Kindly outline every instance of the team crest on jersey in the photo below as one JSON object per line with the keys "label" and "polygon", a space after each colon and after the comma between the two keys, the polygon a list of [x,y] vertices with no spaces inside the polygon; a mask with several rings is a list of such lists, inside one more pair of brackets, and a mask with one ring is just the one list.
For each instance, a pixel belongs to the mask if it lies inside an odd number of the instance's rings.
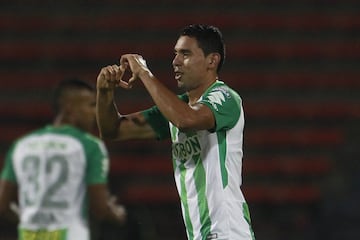
{"label": "team crest on jersey", "polygon": [[210,103],[217,112],[218,110],[218,106],[222,106],[222,105],[226,100],[226,98],[230,98],[230,96],[229,92],[225,89],[221,87],[216,87],[218,88],[214,88],[208,95],[207,98]]}

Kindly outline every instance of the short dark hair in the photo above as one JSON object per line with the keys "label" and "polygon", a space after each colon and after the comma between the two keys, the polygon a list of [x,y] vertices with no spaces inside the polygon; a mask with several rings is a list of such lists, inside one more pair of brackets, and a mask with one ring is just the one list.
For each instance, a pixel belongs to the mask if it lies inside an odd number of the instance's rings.
{"label": "short dark hair", "polygon": [[53,101],[52,106],[53,104],[53,110],[55,114],[58,114],[61,108],[61,100],[65,95],[71,91],[76,90],[84,90],[82,89],[88,90],[92,92],[95,92],[95,88],[91,85],[89,83],[77,78],[67,78],[69,79],[65,79],[58,83],[54,90],[53,97]]}
{"label": "short dark hair", "polygon": [[187,26],[181,30],[179,36],[187,36],[195,38],[197,41],[199,46],[203,51],[205,56],[211,53],[219,53],[221,57],[217,70],[219,73],[225,61],[225,46],[222,34],[218,28],[214,26],[201,24],[193,24],[188,26]]}

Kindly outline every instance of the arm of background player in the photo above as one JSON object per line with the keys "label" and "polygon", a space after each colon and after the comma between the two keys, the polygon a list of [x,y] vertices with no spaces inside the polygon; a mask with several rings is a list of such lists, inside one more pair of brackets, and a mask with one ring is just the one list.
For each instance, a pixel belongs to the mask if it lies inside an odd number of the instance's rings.
{"label": "arm of background player", "polygon": [[5,218],[10,221],[14,223],[16,223],[20,220],[16,212],[14,212],[11,208],[11,204],[15,202],[16,202],[17,190],[17,186],[15,183],[1,179],[0,182],[0,216]]}
{"label": "arm of background player", "polygon": [[97,220],[109,222],[121,225],[126,222],[126,215],[127,217],[126,211],[124,207],[116,204],[114,198],[110,197],[106,184],[96,184],[88,186],[90,212]]}

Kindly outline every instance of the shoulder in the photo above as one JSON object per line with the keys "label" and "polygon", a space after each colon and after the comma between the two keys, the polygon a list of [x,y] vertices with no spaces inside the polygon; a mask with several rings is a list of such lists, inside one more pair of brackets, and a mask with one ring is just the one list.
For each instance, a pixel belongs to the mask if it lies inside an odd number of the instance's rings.
{"label": "shoulder", "polygon": [[218,109],[218,107],[225,105],[231,105],[236,104],[234,105],[240,106],[241,104],[241,100],[240,96],[237,92],[221,81],[218,81],[215,83],[209,88],[207,90],[202,97],[202,101],[204,101],[210,103],[214,109]]}
{"label": "shoulder", "polygon": [[93,152],[94,151],[100,151],[105,154],[107,153],[107,150],[104,142],[98,137],[90,133],[77,129],[75,129],[74,134],[73,136],[75,137],[81,142],[85,149],[85,151]]}
{"label": "shoulder", "polygon": [[27,141],[31,140],[31,139],[36,137],[46,132],[47,132],[47,127],[43,127],[43,128],[36,129],[27,133],[22,136],[21,136],[14,141],[11,148],[14,148],[20,144]]}
{"label": "shoulder", "polygon": [[99,147],[102,152],[106,152],[104,142],[98,137],[92,134],[82,130],[73,126],[68,125],[63,127],[55,128],[49,127],[50,129],[49,133],[52,133],[61,135],[66,136],[81,144],[86,152],[90,151],[99,150]]}

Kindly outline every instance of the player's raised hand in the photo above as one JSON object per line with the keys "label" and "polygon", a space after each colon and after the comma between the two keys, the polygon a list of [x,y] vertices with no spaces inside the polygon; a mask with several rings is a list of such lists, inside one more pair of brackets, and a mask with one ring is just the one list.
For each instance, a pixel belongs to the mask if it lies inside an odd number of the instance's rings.
{"label": "player's raised hand", "polygon": [[103,67],[100,72],[97,78],[97,88],[103,90],[113,90],[117,87],[130,88],[129,84],[126,82],[122,80],[123,75],[125,71],[124,64],[123,66],[113,65],[108,65],[110,66]]}
{"label": "player's raised hand", "polygon": [[129,69],[130,70],[132,74],[131,78],[127,81],[124,81],[131,87],[133,83],[134,82],[139,79],[141,74],[145,72],[151,73],[148,67],[147,66],[145,59],[140,55],[136,54],[126,54],[121,56],[120,62],[120,66],[122,66],[124,70],[125,69]]}

